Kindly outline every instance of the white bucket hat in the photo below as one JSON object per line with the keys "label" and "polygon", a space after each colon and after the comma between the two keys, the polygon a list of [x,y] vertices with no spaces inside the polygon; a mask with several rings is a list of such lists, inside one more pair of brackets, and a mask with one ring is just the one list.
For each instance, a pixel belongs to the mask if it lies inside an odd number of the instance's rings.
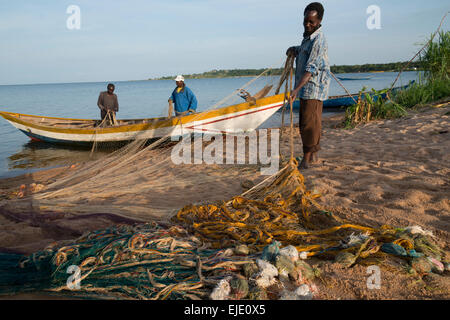
{"label": "white bucket hat", "polygon": [[179,75],[173,80],[178,81],[184,81],[184,77],[181,75]]}

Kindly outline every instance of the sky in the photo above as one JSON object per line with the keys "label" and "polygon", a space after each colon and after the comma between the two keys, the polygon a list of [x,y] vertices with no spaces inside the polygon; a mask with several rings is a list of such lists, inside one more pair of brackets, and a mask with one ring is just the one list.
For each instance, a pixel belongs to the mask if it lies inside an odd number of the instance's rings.
{"label": "sky", "polygon": [[[169,75],[199,73],[215,69],[228,69],[282,67],[287,47],[300,44],[303,31],[302,21],[304,7],[311,1],[291,0],[163,0],[68,0],[9,1],[0,0],[0,85],[19,84],[140,80]],[[444,14],[450,10],[450,2],[446,0],[321,0],[325,8],[323,30],[328,42],[330,64],[345,65],[372,63],[384,63],[410,60],[426,40],[437,28]],[[366,12],[370,4],[380,7],[380,29],[369,29],[366,24],[371,15]],[[80,8],[80,29],[67,28],[67,20],[74,21],[67,10],[72,4]],[[450,14],[443,25],[442,30],[450,30]]]}

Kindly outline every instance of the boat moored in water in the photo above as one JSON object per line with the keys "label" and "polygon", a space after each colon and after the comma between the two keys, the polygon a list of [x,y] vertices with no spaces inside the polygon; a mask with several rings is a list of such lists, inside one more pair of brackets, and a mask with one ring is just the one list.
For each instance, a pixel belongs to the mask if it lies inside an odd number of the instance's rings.
{"label": "boat moored in water", "polygon": [[187,115],[168,118],[127,119],[123,120],[118,119],[116,125],[104,127],[97,126],[99,121],[92,119],[76,119],[60,118],[0,111],[0,115],[15,127],[34,140],[57,144],[70,145],[91,145],[95,143],[125,142],[127,141],[153,139],[164,137],[179,136],[190,133],[200,132],[205,133],[235,133],[253,131],[283,106],[284,93],[255,100],[255,103],[246,102],[217,109]]}

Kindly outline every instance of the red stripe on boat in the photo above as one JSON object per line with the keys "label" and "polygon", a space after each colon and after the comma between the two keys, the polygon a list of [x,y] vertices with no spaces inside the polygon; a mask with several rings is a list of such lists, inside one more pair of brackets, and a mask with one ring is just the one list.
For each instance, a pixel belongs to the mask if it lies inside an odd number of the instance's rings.
{"label": "red stripe on boat", "polygon": [[[259,112],[274,108],[282,106],[284,104],[280,104],[278,105],[277,105],[258,110],[245,113],[244,114],[236,115],[220,119],[219,119],[205,123],[200,124],[200,126],[208,125],[209,124],[218,122],[226,120],[243,116],[250,114]],[[186,126],[186,128],[190,129],[194,129],[194,126]]]}

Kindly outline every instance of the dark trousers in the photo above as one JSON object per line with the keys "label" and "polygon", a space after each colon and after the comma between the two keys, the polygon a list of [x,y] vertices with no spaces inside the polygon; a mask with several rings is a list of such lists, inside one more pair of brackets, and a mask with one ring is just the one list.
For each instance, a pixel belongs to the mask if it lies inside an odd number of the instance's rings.
{"label": "dark trousers", "polygon": [[312,152],[316,152],[320,150],[320,143],[322,124],[322,117],[323,101],[310,99],[306,100],[300,98],[300,110],[299,112],[300,132],[303,145],[303,153]]}

